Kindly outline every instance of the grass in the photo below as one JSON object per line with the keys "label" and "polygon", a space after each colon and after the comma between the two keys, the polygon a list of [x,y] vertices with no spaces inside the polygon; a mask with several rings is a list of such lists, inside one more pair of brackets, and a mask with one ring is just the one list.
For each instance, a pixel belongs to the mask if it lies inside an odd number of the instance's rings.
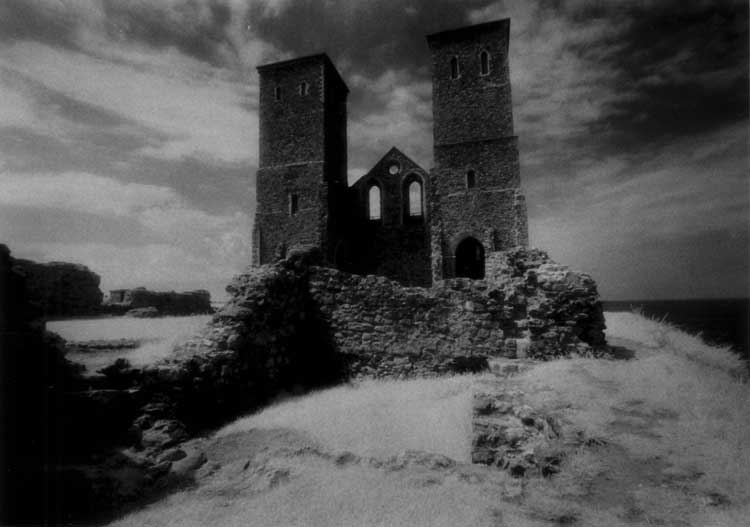
{"label": "grass", "polygon": [[115,340],[122,339],[132,339],[145,341],[138,348],[115,351],[76,353],[68,353],[68,359],[85,365],[89,371],[95,371],[121,358],[127,359],[135,366],[141,366],[153,363],[168,356],[172,351],[173,347],[186,338],[196,333],[211,319],[211,315],[199,315],[195,316],[170,317],[143,319],[128,317],[116,317],[51,321],[46,324],[47,330],[54,332],[69,341]]}
{"label": "grass", "polygon": [[[624,478],[632,476],[649,492],[635,493],[624,487],[632,498],[631,506],[652,521],[666,521],[665,516],[680,517],[689,525],[743,525],[733,521],[737,515],[750,514],[750,483],[750,390],[743,374],[746,370],[740,358],[727,348],[714,347],[661,321],[654,321],[633,313],[607,313],[608,338],[625,339],[646,345],[632,361],[609,361],[578,359],[549,362],[536,367],[519,379],[531,405],[557,413],[568,425],[623,448],[623,452],[606,451],[610,460],[617,455],[628,460],[628,467],[615,469]],[[578,482],[602,483],[598,478],[608,467],[605,459],[583,452],[569,461],[569,477]],[[711,506],[716,499],[727,499],[733,508]],[[683,485],[684,492],[674,491],[674,485]]]}
{"label": "grass", "polygon": [[445,455],[459,461],[469,462],[470,458],[471,406],[475,376],[457,376],[438,379],[418,379],[406,381],[367,381],[357,385],[342,386],[318,392],[274,405],[255,415],[240,419],[218,432],[218,436],[256,429],[284,428],[304,433],[319,443],[337,451],[348,451],[361,456],[386,457],[407,450],[420,450]]}
{"label": "grass", "polygon": [[342,386],[279,402],[256,414],[238,419],[208,440],[208,460],[196,484],[115,522],[120,527],[140,525],[291,526],[425,526],[429,525],[514,526],[691,526],[728,527],[747,525],[750,514],[750,392],[741,360],[727,349],[713,347],[662,322],[629,313],[606,313],[608,338],[615,344],[626,344],[636,352],[633,360],[565,359],[542,363],[506,382],[524,393],[529,406],[560,418],[565,432],[584,431],[586,437],[601,439],[600,446],[571,446],[558,474],[551,478],[533,478],[522,483],[493,468],[461,464],[452,469],[417,466],[379,468],[366,460],[337,463],[319,452],[347,452],[384,459],[405,450],[423,450],[443,454],[462,462],[468,461],[471,396],[479,376],[372,382]]}

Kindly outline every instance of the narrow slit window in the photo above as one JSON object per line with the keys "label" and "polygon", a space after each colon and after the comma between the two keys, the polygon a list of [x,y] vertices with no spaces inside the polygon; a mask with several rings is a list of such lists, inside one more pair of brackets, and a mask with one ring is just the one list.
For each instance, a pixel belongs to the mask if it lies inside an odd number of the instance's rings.
{"label": "narrow slit window", "polygon": [[419,217],[423,215],[422,185],[417,181],[412,181],[408,187],[408,212],[410,217]]}
{"label": "narrow slit window", "polygon": [[299,208],[299,199],[297,194],[290,194],[289,197],[289,216],[294,215],[298,212]]}
{"label": "narrow slit window", "polygon": [[368,216],[370,220],[380,220],[382,216],[381,213],[381,193],[380,188],[376,185],[372,185],[368,192]]}
{"label": "narrow slit window", "polygon": [[459,75],[459,63],[458,58],[454,56],[454,57],[451,58],[450,63],[450,71],[451,79],[457,79]]}
{"label": "narrow slit window", "polygon": [[474,170],[469,170],[466,175],[466,185],[467,189],[471,189],[476,187],[476,174]]}
{"label": "narrow slit window", "polygon": [[480,75],[488,75],[490,71],[489,60],[489,53],[484,49],[480,54]]}
{"label": "narrow slit window", "polygon": [[280,86],[276,86],[274,89],[274,97],[276,101],[280,101],[282,96],[281,88]]}

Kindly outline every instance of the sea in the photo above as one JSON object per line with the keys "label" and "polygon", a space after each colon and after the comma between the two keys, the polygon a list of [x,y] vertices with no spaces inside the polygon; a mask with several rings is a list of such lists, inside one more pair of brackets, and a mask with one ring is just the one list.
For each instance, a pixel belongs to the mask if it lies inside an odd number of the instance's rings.
{"label": "sea", "polygon": [[711,344],[728,345],[745,359],[750,361],[749,342],[750,327],[749,312],[750,298],[742,299],[700,299],[678,300],[651,300],[603,301],[604,311],[628,311],[637,310],[650,318],[663,319],[675,326],[692,334],[700,334],[704,341]]}

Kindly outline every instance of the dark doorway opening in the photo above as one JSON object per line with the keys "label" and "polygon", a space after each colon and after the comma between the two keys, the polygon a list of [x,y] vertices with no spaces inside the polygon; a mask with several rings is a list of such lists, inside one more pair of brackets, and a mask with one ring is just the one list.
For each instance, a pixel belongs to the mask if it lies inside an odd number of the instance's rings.
{"label": "dark doorway opening", "polygon": [[484,278],[484,249],[481,243],[474,238],[468,237],[460,242],[456,249],[455,258],[456,277],[465,277],[473,279],[480,279]]}

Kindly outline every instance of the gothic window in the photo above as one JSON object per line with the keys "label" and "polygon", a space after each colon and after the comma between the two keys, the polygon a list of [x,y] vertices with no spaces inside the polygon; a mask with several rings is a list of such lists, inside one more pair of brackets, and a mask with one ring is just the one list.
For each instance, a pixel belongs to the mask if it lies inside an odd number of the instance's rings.
{"label": "gothic window", "polygon": [[280,86],[276,86],[274,89],[274,97],[276,101],[280,101],[281,99],[281,88]]}
{"label": "gothic window", "polygon": [[489,53],[485,50],[481,51],[479,56],[480,60],[480,75],[484,76],[489,74],[490,70],[489,59]]}
{"label": "gothic window", "polygon": [[404,179],[402,185],[402,217],[404,223],[418,223],[423,220],[424,212],[424,199],[423,182],[420,176],[415,173],[410,173]]}
{"label": "gothic window", "polygon": [[423,214],[422,185],[417,181],[412,181],[409,185],[408,189],[409,205],[409,216],[422,216]]}
{"label": "gothic window", "polygon": [[466,185],[467,189],[471,189],[476,187],[476,174],[474,170],[469,170],[466,175]]}
{"label": "gothic window", "polygon": [[374,183],[368,190],[368,218],[371,220],[381,220],[382,215],[381,212],[382,205],[381,200],[381,192],[379,187]]}
{"label": "gothic window", "polygon": [[460,71],[459,68],[459,62],[458,58],[454,56],[450,60],[450,71],[451,79],[457,79],[459,76]]}
{"label": "gothic window", "polygon": [[298,86],[298,91],[299,95],[308,95],[309,93],[309,84],[306,82],[301,82]]}
{"label": "gothic window", "polygon": [[294,215],[298,212],[299,208],[299,199],[297,194],[290,194],[289,197],[289,216]]}

